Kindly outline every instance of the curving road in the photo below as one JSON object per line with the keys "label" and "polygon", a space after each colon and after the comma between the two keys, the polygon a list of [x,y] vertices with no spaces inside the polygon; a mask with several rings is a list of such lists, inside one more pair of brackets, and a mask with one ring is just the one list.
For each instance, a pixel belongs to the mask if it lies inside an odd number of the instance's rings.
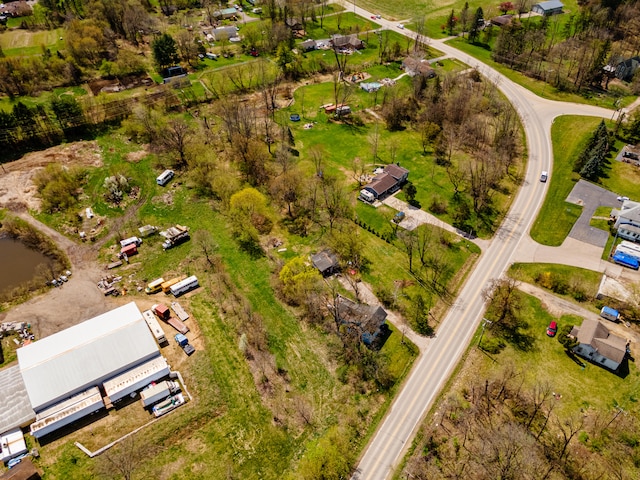
{"label": "curving road", "polygon": [[[613,111],[603,108],[545,100],[535,95],[474,58],[440,41],[430,40],[431,46],[477,69],[500,89],[518,111],[524,126],[529,150],[529,160],[525,180],[496,236],[481,256],[473,272],[468,278],[457,299],[438,329],[436,338],[428,342],[385,417],[363,454],[352,480],[383,480],[391,476],[413,438],[423,418],[454,369],[468,345],[481,320],[485,307],[482,291],[491,280],[502,276],[520,242],[528,236],[528,232],[544,199],[549,183],[539,183],[539,175],[542,170],[552,171],[552,146],[550,138],[551,124],[556,116],[571,114],[611,118]],[[414,32],[398,29],[398,23],[382,19],[376,21],[384,27],[414,38]],[[373,14],[354,5],[345,3],[346,8],[366,18]]]}

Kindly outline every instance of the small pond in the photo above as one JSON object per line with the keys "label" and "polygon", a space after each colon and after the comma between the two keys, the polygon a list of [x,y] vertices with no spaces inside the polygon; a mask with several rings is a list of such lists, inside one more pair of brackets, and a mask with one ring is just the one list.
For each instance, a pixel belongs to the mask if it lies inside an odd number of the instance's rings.
{"label": "small pond", "polygon": [[51,264],[51,260],[40,252],[31,249],[27,247],[20,241],[5,237],[0,239],[0,292],[8,291],[18,286],[31,280],[35,276],[39,269],[39,265],[46,265]]}

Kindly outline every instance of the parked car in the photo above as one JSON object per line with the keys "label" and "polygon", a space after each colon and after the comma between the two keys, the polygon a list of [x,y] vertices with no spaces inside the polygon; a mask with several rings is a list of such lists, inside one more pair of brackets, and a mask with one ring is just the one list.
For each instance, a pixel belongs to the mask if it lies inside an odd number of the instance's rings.
{"label": "parked car", "polygon": [[370,18],[375,20],[376,18],[376,16],[375,15],[371,15],[371,17]]}
{"label": "parked car", "polygon": [[377,14],[375,15],[376,19],[381,19],[381,15],[379,14]]}
{"label": "parked car", "polygon": [[547,336],[552,337],[553,337],[556,335],[557,331],[557,325],[556,321],[552,321],[547,328],[546,332]]}
{"label": "parked car", "polygon": [[405,217],[405,213],[401,211],[396,213],[393,219],[393,222],[397,224],[401,222]]}
{"label": "parked car", "polygon": [[629,200],[629,197],[625,196],[618,196],[617,199],[619,201],[624,201]]}
{"label": "parked car", "polygon": [[403,24],[399,24],[398,27],[400,29],[404,29],[404,25]]}
{"label": "parked car", "polygon": [[540,177],[540,181],[543,182],[543,183],[547,181],[548,177],[548,172],[546,171],[542,171]]}

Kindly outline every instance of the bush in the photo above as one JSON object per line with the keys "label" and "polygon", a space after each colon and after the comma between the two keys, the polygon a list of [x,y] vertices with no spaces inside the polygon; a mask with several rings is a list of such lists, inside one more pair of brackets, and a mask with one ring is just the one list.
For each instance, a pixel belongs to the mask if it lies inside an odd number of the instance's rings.
{"label": "bush", "polygon": [[488,353],[493,354],[498,354],[505,348],[506,344],[502,339],[495,337],[491,337],[487,338],[486,335],[482,340],[480,348]]}
{"label": "bush", "polygon": [[446,214],[448,206],[447,202],[438,196],[434,196],[429,207],[430,211],[435,214]]}

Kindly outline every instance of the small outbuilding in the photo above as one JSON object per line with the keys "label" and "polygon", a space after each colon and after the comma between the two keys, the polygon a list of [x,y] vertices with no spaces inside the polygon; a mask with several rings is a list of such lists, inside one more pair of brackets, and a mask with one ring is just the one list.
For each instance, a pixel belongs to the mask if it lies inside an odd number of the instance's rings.
{"label": "small outbuilding", "polygon": [[327,277],[339,272],[340,270],[340,265],[337,257],[332,251],[328,250],[324,250],[311,256],[311,260],[314,267],[325,277]]}
{"label": "small outbuilding", "polygon": [[534,5],[531,9],[532,12],[537,13],[541,15],[546,16],[554,15],[563,13],[563,3],[558,0],[548,0],[550,1],[541,2]]}
{"label": "small outbuilding", "polygon": [[40,474],[29,458],[23,458],[20,463],[13,467],[0,476],[0,480],[40,480],[41,478]]}
{"label": "small outbuilding", "polygon": [[311,38],[300,43],[300,48],[303,52],[307,52],[312,51],[317,49],[317,42]]}

